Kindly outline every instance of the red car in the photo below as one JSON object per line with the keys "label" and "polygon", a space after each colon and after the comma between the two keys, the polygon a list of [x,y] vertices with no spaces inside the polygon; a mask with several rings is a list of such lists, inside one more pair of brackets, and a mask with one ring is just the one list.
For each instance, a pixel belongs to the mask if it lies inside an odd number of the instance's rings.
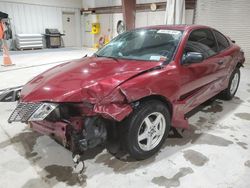
{"label": "red car", "polygon": [[243,50],[227,37],[215,29],[206,26],[186,25],[168,26],[164,25],[136,29],[119,35],[92,56],[59,65],[35,77],[22,88],[18,105],[9,118],[9,122],[21,121],[29,124],[35,131],[52,136],[75,153],[80,153],[88,149],[104,143],[108,146],[117,143],[134,158],[140,160],[150,157],[158,151],[167,137],[171,127],[188,129],[189,125],[185,115],[190,111],[215,95],[219,94],[227,100],[232,99],[236,92],[240,81],[240,68],[245,61]]}

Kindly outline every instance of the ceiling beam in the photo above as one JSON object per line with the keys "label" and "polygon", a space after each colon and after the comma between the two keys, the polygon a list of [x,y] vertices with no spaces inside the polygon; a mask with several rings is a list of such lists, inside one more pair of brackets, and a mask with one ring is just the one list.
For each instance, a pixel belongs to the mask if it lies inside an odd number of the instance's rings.
{"label": "ceiling beam", "polygon": [[[118,13],[122,13],[122,6],[108,6],[106,7],[100,7],[84,9],[81,9],[81,12],[82,14],[87,13],[106,14]],[[142,12],[151,11],[150,7],[152,3],[146,3],[142,4],[136,4],[135,11],[138,12]],[[196,0],[186,0],[185,3],[186,10],[187,9],[195,9]],[[158,9],[155,11],[165,11],[166,9],[166,2],[159,2],[155,3]]]}

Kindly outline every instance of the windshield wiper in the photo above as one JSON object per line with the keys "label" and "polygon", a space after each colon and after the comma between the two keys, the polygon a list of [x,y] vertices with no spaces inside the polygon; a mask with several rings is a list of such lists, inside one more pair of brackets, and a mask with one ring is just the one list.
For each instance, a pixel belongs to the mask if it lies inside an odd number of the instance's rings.
{"label": "windshield wiper", "polygon": [[100,56],[96,53],[92,54],[96,57],[102,57]]}
{"label": "windshield wiper", "polygon": [[116,62],[120,62],[119,61],[116,57],[110,56],[101,56],[95,53],[94,52],[95,57],[99,57],[110,58],[116,61]]}
{"label": "windshield wiper", "polygon": [[104,57],[113,59],[114,60],[117,62],[119,62],[119,61],[116,57],[108,56],[104,56]]}

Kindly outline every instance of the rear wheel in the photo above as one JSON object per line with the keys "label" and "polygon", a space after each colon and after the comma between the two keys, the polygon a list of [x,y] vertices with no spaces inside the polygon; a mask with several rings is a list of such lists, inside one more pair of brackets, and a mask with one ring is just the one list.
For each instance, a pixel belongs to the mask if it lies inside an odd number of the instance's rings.
{"label": "rear wheel", "polygon": [[124,145],[126,150],[130,155],[132,157],[138,160],[146,159],[155,154],[159,150],[163,143],[169,132],[170,126],[170,115],[168,109],[165,104],[159,101],[155,100],[145,102],[141,103],[134,111],[124,122],[122,126],[123,131],[122,135],[123,139],[122,141]]}
{"label": "rear wheel", "polygon": [[240,72],[239,68],[236,68],[233,72],[230,78],[228,87],[223,91],[222,91],[221,95],[222,99],[229,100],[231,100],[234,96],[237,91],[239,85],[240,77]]}

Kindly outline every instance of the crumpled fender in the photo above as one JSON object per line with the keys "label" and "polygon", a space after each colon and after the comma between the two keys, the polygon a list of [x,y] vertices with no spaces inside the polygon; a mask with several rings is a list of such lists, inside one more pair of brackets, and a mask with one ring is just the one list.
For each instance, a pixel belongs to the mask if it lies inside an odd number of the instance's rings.
{"label": "crumpled fender", "polygon": [[117,88],[114,90],[100,102],[94,105],[93,112],[102,115],[104,118],[113,119],[117,121],[121,121],[132,112],[133,108],[132,110],[131,104],[129,104],[126,97],[121,91],[119,88]]}
{"label": "crumpled fender", "polygon": [[[110,118],[114,119],[118,121],[122,121],[126,117],[133,111],[132,105],[131,104],[136,101],[142,98],[153,95],[159,95],[162,89],[162,84],[155,84],[155,80],[152,80],[152,74],[156,74],[156,80],[162,76],[157,76],[157,74],[164,74],[164,71],[162,67],[153,68],[155,69],[151,69],[137,75],[127,80],[122,83],[117,87],[99,103],[94,105],[94,112],[100,114],[104,117]],[[166,84],[167,88],[170,84]]]}
{"label": "crumpled fender", "polygon": [[100,114],[105,118],[108,118],[109,120],[110,116],[113,120],[114,119],[118,121],[121,121],[132,112],[133,109],[132,109],[131,105],[127,104],[111,103],[110,104],[100,105],[98,105],[98,104],[94,106],[94,112]]}
{"label": "crumpled fender", "polygon": [[152,91],[149,88],[139,89],[141,91],[139,91],[135,89],[137,88],[133,89],[127,91],[120,86],[114,90],[111,94],[107,96],[99,103],[95,104],[93,109],[94,113],[101,114],[104,118],[113,119],[117,121],[121,121],[130,114],[133,110],[131,103],[143,97],[153,95]]}

